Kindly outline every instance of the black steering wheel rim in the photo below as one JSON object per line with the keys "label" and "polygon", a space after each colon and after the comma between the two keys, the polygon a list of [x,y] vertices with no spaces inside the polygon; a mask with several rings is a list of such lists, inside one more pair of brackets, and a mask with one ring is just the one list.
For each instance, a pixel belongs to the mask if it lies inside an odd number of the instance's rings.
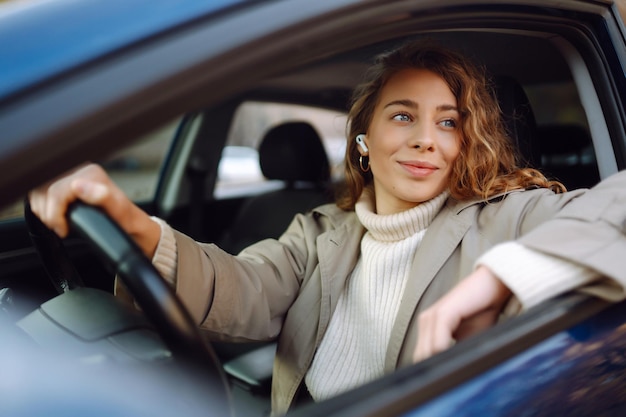
{"label": "black steering wheel rim", "polygon": [[[218,358],[210,344],[204,339],[190,314],[169,284],[162,277],[136,244],[109,216],[99,209],[77,201],[69,206],[67,215],[71,230],[84,238],[103,261],[114,265],[120,278],[148,319],[158,332],[176,360],[195,378],[204,385],[208,385],[212,392],[222,394],[215,397],[225,399],[225,404],[221,404],[225,410],[232,410],[227,381]],[[59,292],[69,291],[84,284],[65,251],[61,239],[44,225],[32,212],[27,199],[24,205],[25,221],[34,244],[47,272]]]}

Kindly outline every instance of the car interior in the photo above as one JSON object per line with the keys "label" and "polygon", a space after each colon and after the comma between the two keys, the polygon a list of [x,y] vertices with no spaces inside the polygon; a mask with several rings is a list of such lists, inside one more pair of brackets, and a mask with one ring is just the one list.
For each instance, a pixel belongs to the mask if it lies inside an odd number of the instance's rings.
{"label": "car interior", "polygon": [[[408,27],[394,26],[394,37],[382,31],[375,43],[364,39],[357,47],[349,47],[340,42],[329,52],[277,73],[225,102],[212,104],[163,123],[163,127],[137,139],[136,145],[99,161],[146,211],[164,219],[175,228],[200,241],[213,242],[234,254],[256,241],[280,236],[296,213],[305,212],[321,204],[332,203],[341,185],[343,151],[345,147],[345,120],[352,90],[375,55],[408,40],[428,39],[459,50],[484,67],[490,76],[510,134],[520,152],[523,163],[538,168],[570,189],[593,186],[602,178],[617,170],[607,125],[596,116],[601,115],[602,88],[591,76],[588,69],[600,59],[588,49],[578,48],[577,38],[561,27],[529,29],[488,27],[456,29],[442,25],[433,29],[417,31]],[[269,410],[269,394],[274,346],[272,342],[228,343],[214,341],[212,345],[237,396],[246,399],[237,404],[245,414],[255,409],[261,416]],[[23,280],[25,265],[6,263],[0,284],[12,293],[0,293],[0,307],[22,324],[29,320],[27,314],[56,293],[40,266],[28,268],[29,280]],[[112,292],[114,273],[100,264],[77,236],[63,243],[86,286]],[[167,355],[156,346],[150,360]]]}
{"label": "car interior", "polygon": [[[449,33],[425,34],[441,43],[467,51],[492,74],[494,89],[506,121],[506,125],[526,164],[539,168],[571,189],[592,186],[600,180],[597,163],[589,129],[569,63],[553,42],[517,34],[473,32]],[[257,142],[260,169],[266,180],[282,180],[282,188],[250,196],[246,195],[212,200],[210,184],[218,184],[215,171],[207,170],[202,181],[196,181],[188,166],[177,187],[171,185],[166,187],[189,197],[188,204],[175,206],[170,211],[164,203],[160,208],[169,223],[202,241],[214,242],[235,254],[249,244],[262,239],[278,237],[296,213],[305,212],[320,204],[333,202],[333,193],[340,184],[340,180],[331,181],[330,166],[319,135],[314,120],[294,116],[271,126]],[[237,99],[240,104],[249,101],[270,105],[274,103],[293,104],[330,109],[340,115],[346,114],[351,89],[372,56],[403,41],[395,40],[341,54],[268,80]],[[271,360],[275,347],[272,343],[237,344],[213,342],[214,347],[232,381],[258,397],[268,396],[271,379]],[[186,122],[199,127],[178,130],[191,133],[175,138],[174,153],[191,140],[195,148],[223,146],[215,141],[203,143],[206,125],[224,117],[224,107],[206,109]],[[559,88],[566,91],[560,96],[540,96],[542,86]],[[546,105],[567,109],[571,115],[562,119],[548,117],[554,111]],[[234,126],[224,123],[219,137],[227,138]],[[205,159],[215,158],[219,149],[204,149]],[[234,120],[238,105],[233,104],[229,116]],[[531,103],[525,88],[534,93],[535,103]],[[186,164],[185,158],[176,158],[171,164]],[[204,221],[198,222],[194,213],[204,213]],[[213,161],[205,160],[204,164],[209,167]]]}

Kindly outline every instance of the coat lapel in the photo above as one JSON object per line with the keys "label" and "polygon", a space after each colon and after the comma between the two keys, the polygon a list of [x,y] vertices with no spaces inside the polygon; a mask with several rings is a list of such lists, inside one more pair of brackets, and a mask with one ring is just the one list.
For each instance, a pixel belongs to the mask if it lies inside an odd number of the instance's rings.
{"label": "coat lapel", "polygon": [[317,239],[320,274],[321,278],[320,322],[319,320],[317,343],[319,343],[328,326],[330,319],[347,280],[355,266],[360,252],[360,242],[365,231],[355,215],[348,221],[343,226],[320,235]]}
{"label": "coat lapel", "polygon": [[463,210],[466,206],[461,207],[452,200],[449,201],[429,227],[414,257],[409,276],[403,295],[397,316],[392,330],[385,363],[385,371],[387,372],[395,369],[400,351],[407,333],[409,324],[424,293],[443,265],[450,257],[459,244],[473,222],[474,210]]}

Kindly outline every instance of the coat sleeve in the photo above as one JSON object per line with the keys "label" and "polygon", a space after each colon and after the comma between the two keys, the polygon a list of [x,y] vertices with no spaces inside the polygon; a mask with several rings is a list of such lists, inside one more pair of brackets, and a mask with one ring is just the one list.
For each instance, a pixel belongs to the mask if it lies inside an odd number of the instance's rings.
{"label": "coat sleeve", "polygon": [[551,217],[513,243],[497,246],[481,258],[478,262],[491,268],[511,289],[526,308],[574,288],[578,288],[611,301],[624,299],[626,283],[626,172],[621,172],[603,181],[587,192],[578,194]]}
{"label": "coat sleeve", "polygon": [[568,204],[552,218],[520,239],[520,243],[533,250],[553,256],[596,271],[608,281],[613,289],[619,288],[622,292],[626,285],[626,170],[606,179]]}
{"label": "coat sleeve", "polygon": [[307,268],[315,254],[315,236],[320,232],[318,223],[311,214],[296,216],[281,239],[266,239],[247,248],[236,257],[211,244],[201,244],[181,233],[175,232],[178,257],[176,276],[176,290],[195,320],[216,339],[234,341],[257,340],[271,340],[279,334],[286,313],[296,297],[302,281],[307,273]]}
{"label": "coat sleeve", "polygon": [[[522,309],[527,309],[549,299],[571,290],[587,286],[600,278],[600,274],[594,270],[572,262],[530,249],[517,242],[513,241],[498,245],[484,255],[478,260],[476,264],[488,266],[514,294]],[[610,298],[622,298],[617,294],[607,294],[614,296]],[[510,307],[508,311],[513,312],[517,310]]]}

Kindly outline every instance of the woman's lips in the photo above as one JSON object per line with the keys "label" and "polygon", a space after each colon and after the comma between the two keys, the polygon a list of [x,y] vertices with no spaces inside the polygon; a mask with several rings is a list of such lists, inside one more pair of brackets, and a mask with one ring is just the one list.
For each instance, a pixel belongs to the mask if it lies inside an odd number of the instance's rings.
{"label": "woman's lips", "polygon": [[400,165],[408,172],[412,175],[418,177],[425,177],[435,172],[439,168],[432,164],[427,162],[417,161],[399,161]]}

